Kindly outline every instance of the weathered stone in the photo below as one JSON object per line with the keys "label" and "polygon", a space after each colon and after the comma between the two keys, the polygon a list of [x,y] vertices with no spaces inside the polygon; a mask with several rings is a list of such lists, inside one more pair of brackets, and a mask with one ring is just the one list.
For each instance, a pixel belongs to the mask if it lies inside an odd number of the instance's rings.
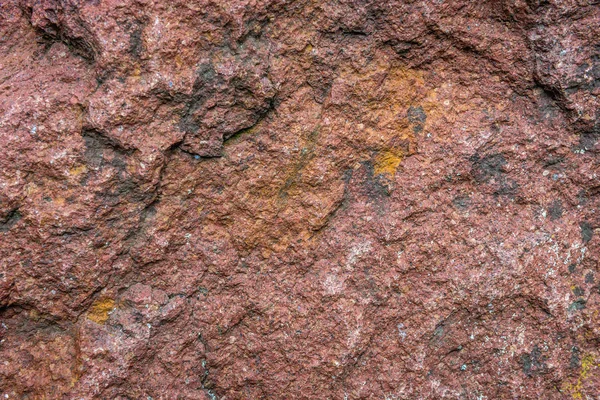
{"label": "weathered stone", "polygon": [[0,397],[30,399],[290,399],[299,398],[364,399],[533,399],[594,398],[600,393],[599,248],[600,6],[592,1],[398,1],[229,0],[225,1],[6,0],[0,8]]}

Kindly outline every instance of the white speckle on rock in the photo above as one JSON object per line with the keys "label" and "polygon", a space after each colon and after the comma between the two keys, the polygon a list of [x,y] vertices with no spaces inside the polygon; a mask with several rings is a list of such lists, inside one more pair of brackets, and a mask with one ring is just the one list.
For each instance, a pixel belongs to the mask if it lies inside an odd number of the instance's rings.
{"label": "white speckle on rock", "polygon": [[404,330],[405,326],[402,323],[398,323],[397,327],[400,338],[401,336],[402,341],[404,341],[407,335],[406,331]]}
{"label": "white speckle on rock", "polygon": [[361,243],[355,244],[350,250],[350,252],[347,257],[347,261],[350,266],[353,266],[360,257],[364,254],[368,253],[372,248],[371,241],[366,241]]}
{"label": "white speckle on rock", "polygon": [[329,274],[323,283],[323,286],[326,292],[330,295],[334,295],[340,293],[344,287],[344,283],[345,279],[341,278],[334,274]]}

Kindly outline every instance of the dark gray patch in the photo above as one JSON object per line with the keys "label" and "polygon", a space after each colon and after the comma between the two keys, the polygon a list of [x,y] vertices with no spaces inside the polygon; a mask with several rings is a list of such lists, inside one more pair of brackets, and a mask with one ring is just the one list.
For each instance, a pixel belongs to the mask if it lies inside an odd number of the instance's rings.
{"label": "dark gray patch", "polygon": [[504,173],[505,173],[504,167],[507,163],[507,162],[503,154],[497,153],[495,154],[487,155],[482,158],[477,154],[476,154],[470,158],[472,165],[471,173],[477,183],[482,183],[487,182],[493,178],[497,177]]}
{"label": "dark gray patch", "polygon": [[577,67],[577,73],[574,78],[568,82],[567,90],[571,92],[575,92],[579,90],[592,91],[600,85],[600,54],[594,54],[588,61],[583,63]]}
{"label": "dark gray patch", "polygon": [[504,177],[501,177],[499,187],[494,193],[494,195],[501,196],[507,196],[510,198],[514,198],[518,193],[520,188],[517,182],[513,180],[509,179],[505,179]]}
{"label": "dark gray patch", "polygon": [[571,354],[569,366],[573,369],[578,369],[580,366],[580,351],[577,346],[573,346],[571,350]]}
{"label": "dark gray patch", "polygon": [[594,276],[592,272],[590,272],[585,275],[585,283],[592,284],[594,283]]}
{"label": "dark gray patch", "polygon": [[371,200],[378,201],[385,197],[387,197],[391,194],[389,186],[386,183],[386,178],[380,175],[376,175],[374,172],[374,164],[370,161],[366,161],[362,163],[366,173],[366,178],[364,182],[364,186],[365,193]]}
{"label": "dark gray patch", "polygon": [[22,217],[22,216],[18,209],[15,209],[8,213],[8,215],[3,219],[5,220],[0,220],[0,232],[6,232],[12,228]]}
{"label": "dark gray patch", "polygon": [[556,157],[550,156],[544,163],[544,167],[548,168],[549,167],[556,167],[564,161],[565,160],[561,157]]}
{"label": "dark gray patch", "polygon": [[571,311],[581,310],[586,308],[586,301],[583,299],[578,299],[569,306],[568,310]]}
{"label": "dark gray patch", "polygon": [[469,208],[471,204],[471,198],[468,196],[458,196],[454,198],[452,202],[455,207],[461,210],[465,210]]}
{"label": "dark gray patch", "polygon": [[144,321],[144,317],[142,313],[136,310],[132,312],[133,317],[135,322],[140,323],[141,323]]}
{"label": "dark gray patch", "polygon": [[531,376],[539,374],[544,373],[547,368],[545,364],[545,358],[542,353],[537,344],[529,354],[523,354],[521,357],[521,364],[523,372],[528,376]]}
{"label": "dark gray patch", "polygon": [[89,132],[85,132],[83,135],[85,146],[84,158],[87,165],[93,169],[96,169],[101,167],[103,160],[103,156],[104,146],[98,138],[98,136]]}
{"label": "dark gray patch", "polygon": [[418,124],[422,124],[426,122],[427,117],[425,113],[423,108],[421,106],[415,107],[411,106],[408,110],[407,113],[407,117],[411,123]]}
{"label": "dark gray patch", "polygon": [[[111,166],[120,171],[119,175],[126,175],[126,156],[132,152],[125,150],[118,144],[98,131],[92,130],[87,130],[82,133],[85,146],[85,150],[83,156],[85,163],[90,171],[81,178],[80,183],[83,186],[87,186],[90,179],[98,171]],[[110,162],[105,158],[108,153],[114,154]]]}
{"label": "dark gray patch", "polygon": [[579,205],[584,205],[586,204],[588,200],[586,191],[583,189],[582,189],[578,192],[577,197]]}
{"label": "dark gray patch", "polygon": [[204,63],[199,66],[196,75],[197,75],[197,79],[194,84],[194,89],[196,90],[202,88],[205,84],[213,81],[217,77],[217,73],[212,63],[208,62],[209,63]]}
{"label": "dark gray patch", "polygon": [[575,148],[575,150],[584,151],[592,150],[600,138],[600,123],[596,122],[593,127],[585,129],[580,135],[578,144]]}
{"label": "dark gray patch", "polygon": [[586,221],[582,221],[579,225],[580,225],[582,239],[584,243],[588,242],[592,239],[594,232],[592,227],[591,224]]}
{"label": "dark gray patch", "polygon": [[130,34],[129,49],[130,53],[136,58],[140,57],[144,50],[144,45],[142,35],[143,31],[143,27],[139,24],[135,26]]}
{"label": "dark gray patch", "polygon": [[568,268],[569,272],[570,274],[571,272],[571,274],[575,272],[576,268],[576,264],[570,264]]}
{"label": "dark gray patch", "polygon": [[598,131],[597,133],[595,129],[590,132],[583,133],[580,137],[580,139],[578,149],[581,150],[589,150],[593,148],[597,142],[600,136],[600,134]]}
{"label": "dark gray patch", "polygon": [[343,172],[342,179],[346,184],[348,184],[352,178],[354,170],[352,168],[348,168]]}
{"label": "dark gray patch", "polygon": [[549,214],[551,220],[557,220],[561,218],[563,214],[563,208],[562,203],[559,199],[555,199],[551,204],[548,210]]}
{"label": "dark gray patch", "polygon": [[413,132],[416,134],[420,133],[423,129],[423,126],[427,118],[426,114],[421,106],[415,107],[411,106],[407,112],[407,117],[410,123],[414,125]]}
{"label": "dark gray patch", "polygon": [[580,297],[584,295],[584,291],[581,287],[577,286],[575,287],[574,287],[572,291],[575,296]]}

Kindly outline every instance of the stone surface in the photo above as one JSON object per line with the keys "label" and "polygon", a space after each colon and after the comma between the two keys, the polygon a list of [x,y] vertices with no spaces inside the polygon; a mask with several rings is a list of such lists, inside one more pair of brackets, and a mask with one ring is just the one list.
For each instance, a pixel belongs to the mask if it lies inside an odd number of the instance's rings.
{"label": "stone surface", "polygon": [[0,395],[10,399],[565,399],[594,399],[600,392],[600,212],[600,3],[590,0],[424,0],[420,1],[202,0],[3,0],[0,9]]}

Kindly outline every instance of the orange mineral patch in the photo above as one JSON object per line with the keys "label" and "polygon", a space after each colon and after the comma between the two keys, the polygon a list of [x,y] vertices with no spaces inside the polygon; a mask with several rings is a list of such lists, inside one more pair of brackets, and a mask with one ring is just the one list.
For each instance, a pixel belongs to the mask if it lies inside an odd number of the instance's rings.
{"label": "orange mineral patch", "polygon": [[378,154],[375,160],[374,169],[374,173],[377,175],[388,175],[392,178],[395,174],[397,169],[402,161],[403,157],[403,152],[400,150],[385,150]]}
{"label": "orange mineral patch", "polygon": [[107,321],[109,317],[109,313],[115,308],[115,301],[109,298],[105,298],[96,301],[90,308],[87,318],[98,324],[103,324]]}

